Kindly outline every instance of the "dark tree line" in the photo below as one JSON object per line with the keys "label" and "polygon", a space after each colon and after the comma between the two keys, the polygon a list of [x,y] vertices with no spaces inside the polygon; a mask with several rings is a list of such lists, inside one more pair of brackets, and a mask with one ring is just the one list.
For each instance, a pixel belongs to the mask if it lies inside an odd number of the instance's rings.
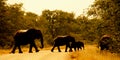
{"label": "dark tree line", "polygon": [[93,16],[102,21],[103,22],[98,25],[98,29],[99,33],[108,34],[112,35],[112,38],[114,42],[112,45],[115,47],[111,50],[115,52],[120,52],[120,46],[119,48],[120,44],[120,1],[118,0],[95,0],[94,4],[92,5],[88,12],[89,17],[90,16]]}

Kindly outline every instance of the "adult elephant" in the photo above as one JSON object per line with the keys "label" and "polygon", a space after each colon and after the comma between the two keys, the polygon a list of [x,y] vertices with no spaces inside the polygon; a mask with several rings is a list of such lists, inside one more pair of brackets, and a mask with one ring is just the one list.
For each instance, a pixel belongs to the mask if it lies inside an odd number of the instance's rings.
{"label": "adult elephant", "polygon": [[75,42],[71,44],[71,48],[74,48],[75,52],[77,47],[78,51],[79,51],[79,49],[83,50],[84,48],[84,43],[80,41],[76,42]]}
{"label": "adult elephant", "polygon": [[98,44],[100,48],[100,50],[106,50],[104,49],[109,50],[110,49],[112,41],[111,37],[108,35],[103,35],[101,39]]}
{"label": "adult elephant", "polygon": [[72,51],[72,49],[70,45],[71,43],[75,42],[75,38],[71,36],[57,36],[59,37],[55,38],[54,43],[54,45],[52,49],[51,50],[52,53],[55,47],[59,48],[58,49],[58,52],[61,52],[60,47],[61,46],[66,45],[65,52],[67,52],[67,48],[70,48],[69,52],[70,51]]}
{"label": "adult elephant", "polygon": [[36,45],[34,40],[36,39],[40,39],[41,44],[41,48],[43,48],[44,47],[43,42],[43,37],[41,31],[36,29],[30,29],[28,30],[21,30],[17,31],[14,37],[14,46],[12,51],[11,52],[11,53],[15,53],[16,48],[18,47],[19,51],[19,53],[23,53],[20,47],[22,45],[30,44],[29,53],[32,53],[32,47],[34,47],[36,51],[36,52],[40,52],[39,51]]}

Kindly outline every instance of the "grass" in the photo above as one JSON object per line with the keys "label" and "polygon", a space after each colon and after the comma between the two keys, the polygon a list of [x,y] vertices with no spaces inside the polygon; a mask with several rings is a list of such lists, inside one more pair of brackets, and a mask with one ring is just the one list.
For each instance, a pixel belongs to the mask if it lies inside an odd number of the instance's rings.
{"label": "grass", "polygon": [[74,51],[71,55],[72,60],[120,60],[120,56],[116,55],[118,54],[111,53],[107,51],[101,51],[94,45],[86,45],[85,48],[85,50],[75,52]]}

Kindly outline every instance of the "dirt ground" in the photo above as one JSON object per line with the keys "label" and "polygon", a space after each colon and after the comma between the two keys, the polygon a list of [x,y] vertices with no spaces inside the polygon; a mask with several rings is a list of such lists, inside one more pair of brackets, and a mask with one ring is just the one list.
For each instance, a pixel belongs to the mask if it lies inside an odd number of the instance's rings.
{"label": "dirt ground", "polygon": [[58,52],[58,50],[56,50],[53,52],[49,51],[51,50],[51,46],[50,48],[45,48],[40,50],[40,52],[35,53],[37,52],[29,53],[28,54],[28,49],[30,48],[23,48],[21,49],[25,52],[21,54],[17,53],[19,52],[17,50],[15,54],[9,54],[10,50],[0,50],[0,60],[120,60],[120,56],[116,55],[118,54],[107,52],[109,51],[100,51],[97,47],[96,45],[85,45],[85,49],[83,50],[78,51],[74,52],[76,51],[72,52],[64,52],[64,47],[60,47],[62,48],[62,52]]}

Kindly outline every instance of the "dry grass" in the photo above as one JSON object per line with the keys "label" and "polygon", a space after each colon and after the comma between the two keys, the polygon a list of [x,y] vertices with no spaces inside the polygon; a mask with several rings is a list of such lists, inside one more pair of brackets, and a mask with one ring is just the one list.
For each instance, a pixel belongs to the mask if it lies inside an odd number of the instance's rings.
{"label": "dry grass", "polygon": [[8,54],[9,52],[9,50],[7,49],[0,49],[0,55],[4,54]]}
{"label": "dry grass", "polygon": [[117,56],[117,54],[114,54],[106,51],[100,52],[98,48],[94,45],[86,45],[85,48],[85,50],[81,51],[73,52],[71,55],[72,60],[120,60],[120,56]]}

